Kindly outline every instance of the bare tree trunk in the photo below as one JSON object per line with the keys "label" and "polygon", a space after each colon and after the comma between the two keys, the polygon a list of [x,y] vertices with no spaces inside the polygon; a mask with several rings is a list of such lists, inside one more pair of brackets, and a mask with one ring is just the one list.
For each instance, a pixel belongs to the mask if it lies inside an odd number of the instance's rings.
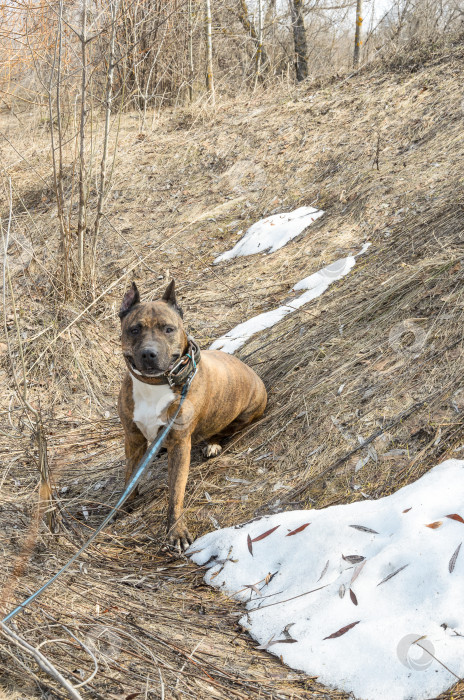
{"label": "bare tree trunk", "polygon": [[258,0],[258,32],[256,56],[256,69],[255,82],[254,87],[256,88],[257,83],[260,78],[261,67],[262,59],[263,35],[263,21],[262,4],[262,0]]}
{"label": "bare tree trunk", "polygon": [[213,106],[215,101],[214,87],[213,70],[212,45],[212,28],[211,5],[211,0],[205,0],[205,9],[206,13],[205,24],[206,50],[206,85],[208,92],[211,94]]}
{"label": "bare tree trunk", "polygon": [[[277,0],[268,0],[268,1],[264,17],[264,27],[266,30],[266,41],[270,49],[270,53],[266,52],[266,57],[264,57],[264,48],[262,51],[263,64],[265,65],[265,69],[267,73],[273,74],[275,70],[275,61],[276,53],[275,48],[277,44],[278,24],[278,19],[276,11],[276,4]],[[270,63],[273,61],[274,65]]]}
{"label": "bare tree trunk", "polygon": [[84,239],[86,226],[85,175],[85,124],[86,114],[87,62],[86,58],[87,52],[87,0],[83,0],[81,30],[80,38],[81,50],[81,98],[80,121],[80,128],[79,139],[80,143],[79,158],[79,193],[78,216],[78,281],[80,287],[83,281],[84,263]]}
{"label": "bare tree trunk", "polygon": [[[57,37],[55,55],[51,72],[48,90],[48,98],[52,160],[54,180],[54,187],[57,204],[57,209],[60,226],[60,253],[62,258],[63,270],[64,297],[67,298],[71,287],[70,280],[70,271],[69,267],[70,251],[69,230],[65,222],[63,184],[62,122],[61,117],[61,81],[62,59],[62,24],[63,2],[60,0],[58,19]],[[55,145],[53,105],[52,100],[52,84],[56,65],[56,113],[58,137],[58,146]],[[58,164],[56,158],[56,150],[58,150]]]}
{"label": "bare tree trunk", "polygon": [[363,18],[362,17],[362,0],[357,0],[356,13],[356,21],[355,40],[354,53],[353,64],[356,69],[359,66],[362,41],[361,35]]}
{"label": "bare tree trunk", "polygon": [[308,77],[307,42],[303,14],[303,0],[291,0],[291,4],[292,24],[294,44],[295,56],[295,64],[296,78],[298,83]]}
{"label": "bare tree trunk", "polygon": [[262,37],[260,44],[259,36],[254,25],[250,20],[246,0],[239,0],[239,4],[238,17],[245,30],[252,38],[256,46],[257,56],[258,54],[258,47],[260,47],[259,56],[260,54],[260,66],[265,68],[268,64],[268,58],[262,43]]}
{"label": "bare tree trunk", "polygon": [[401,7],[398,3],[397,13],[398,11],[398,18],[396,27],[392,35],[392,40],[399,39],[401,33],[410,7],[410,0],[405,0],[404,4]]}
{"label": "bare tree trunk", "polygon": [[114,73],[115,39],[119,0],[110,1],[111,21],[111,29],[109,46],[108,51],[108,63],[105,108],[105,121],[104,128],[103,149],[100,170],[100,183],[97,206],[92,245],[92,255],[90,263],[91,274],[93,287],[95,288],[96,254],[100,223],[103,213],[103,204],[106,187],[106,173],[108,146],[110,127],[110,121],[112,108]]}
{"label": "bare tree trunk", "polygon": [[193,100],[193,92],[194,70],[193,43],[193,17],[192,0],[188,0],[188,53],[189,75],[189,82],[188,86],[189,92],[189,101],[192,102]]}
{"label": "bare tree trunk", "polygon": [[265,16],[264,23],[266,26],[272,22],[272,18],[275,12],[276,4],[276,0],[269,0],[269,1]]}

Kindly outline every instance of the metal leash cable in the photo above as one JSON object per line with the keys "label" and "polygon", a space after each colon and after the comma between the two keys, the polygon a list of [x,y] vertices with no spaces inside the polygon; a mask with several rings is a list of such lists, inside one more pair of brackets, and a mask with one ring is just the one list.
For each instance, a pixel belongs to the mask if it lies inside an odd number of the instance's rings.
{"label": "metal leash cable", "polygon": [[173,426],[188,392],[191,383],[196,373],[197,367],[194,362],[194,368],[182,388],[181,397],[179,404],[174,414],[169,420],[159,436],[155,439],[145,454],[135,472],[118,501],[107,516],[84,544],[60,570],[39,589],[27,598],[24,602],[20,604],[5,617],[3,618],[2,623],[6,623],[23,610],[40,595],[69,568],[91,543],[109,522],[124,503],[132,492],[141,477],[161,447],[164,440],[167,436]]}

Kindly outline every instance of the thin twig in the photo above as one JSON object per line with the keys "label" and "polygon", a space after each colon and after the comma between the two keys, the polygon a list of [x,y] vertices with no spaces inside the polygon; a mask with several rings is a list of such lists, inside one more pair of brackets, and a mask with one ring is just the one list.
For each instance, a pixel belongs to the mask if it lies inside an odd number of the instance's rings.
{"label": "thin twig", "polygon": [[24,650],[32,656],[42,670],[50,676],[65,689],[73,700],[83,700],[80,694],[70,682],[65,679],[42,653],[24,640],[7,626],[2,622],[0,622],[0,626],[4,634],[12,640],[16,645]]}

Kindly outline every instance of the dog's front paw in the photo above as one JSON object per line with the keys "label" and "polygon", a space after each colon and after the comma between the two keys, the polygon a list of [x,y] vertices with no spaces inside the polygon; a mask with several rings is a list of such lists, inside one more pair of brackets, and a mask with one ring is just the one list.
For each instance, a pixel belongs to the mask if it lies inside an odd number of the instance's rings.
{"label": "dog's front paw", "polygon": [[168,532],[168,541],[169,545],[175,549],[180,553],[186,550],[193,543],[193,539],[188,530],[186,526],[180,523],[177,523],[170,528]]}

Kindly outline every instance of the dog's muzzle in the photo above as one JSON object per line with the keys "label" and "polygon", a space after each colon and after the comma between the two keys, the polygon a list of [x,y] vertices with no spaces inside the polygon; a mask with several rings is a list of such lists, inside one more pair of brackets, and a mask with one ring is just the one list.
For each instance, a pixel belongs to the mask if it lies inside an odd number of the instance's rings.
{"label": "dog's muzzle", "polygon": [[160,377],[164,375],[164,371],[154,368],[145,368],[142,370],[138,369],[132,355],[124,355],[126,362],[131,372],[138,376],[150,378]]}
{"label": "dog's muzzle", "polygon": [[201,358],[200,348],[192,336],[187,335],[188,345],[187,352],[165,371],[145,370],[141,371],[135,366],[134,358],[130,355],[124,355],[127,364],[131,372],[138,376],[149,378],[162,378],[164,383],[168,383],[171,387],[176,386],[181,386],[196,372],[196,368]]}

